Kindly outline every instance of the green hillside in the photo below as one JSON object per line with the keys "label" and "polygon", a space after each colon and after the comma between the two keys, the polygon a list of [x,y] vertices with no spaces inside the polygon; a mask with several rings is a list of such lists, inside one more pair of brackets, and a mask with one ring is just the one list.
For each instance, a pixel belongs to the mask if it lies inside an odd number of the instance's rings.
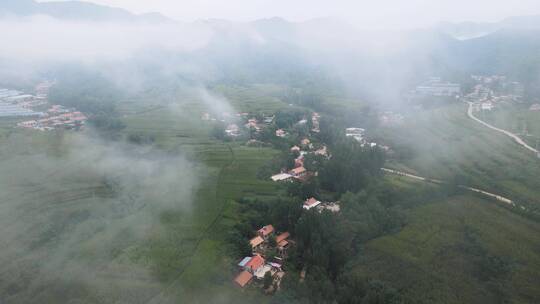
{"label": "green hillside", "polygon": [[397,234],[383,237],[369,242],[365,247],[365,252],[350,265],[351,271],[388,282],[402,293],[410,303],[535,303],[540,301],[538,281],[540,277],[540,258],[538,254],[540,239],[540,224],[523,218],[482,199],[466,196],[459,196],[444,201],[432,203],[414,210],[410,216],[410,224]]}

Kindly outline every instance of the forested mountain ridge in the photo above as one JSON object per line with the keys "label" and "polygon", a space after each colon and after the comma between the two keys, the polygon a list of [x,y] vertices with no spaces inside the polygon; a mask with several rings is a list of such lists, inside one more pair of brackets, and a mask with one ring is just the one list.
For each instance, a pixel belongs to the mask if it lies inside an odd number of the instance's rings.
{"label": "forested mountain ridge", "polygon": [[157,23],[172,22],[172,20],[158,13],[150,13],[137,15],[123,9],[110,7],[82,1],[54,2],[43,2],[39,3],[32,0],[5,0],[0,5],[0,15],[30,16],[35,15],[46,15],[58,19],[80,21],[105,21],[138,22],[153,22]]}
{"label": "forested mountain ridge", "polygon": [[516,16],[507,18],[499,22],[463,22],[459,23],[443,22],[437,25],[437,29],[459,39],[469,39],[484,36],[500,30],[536,30],[540,29],[540,16],[536,15],[529,16]]}

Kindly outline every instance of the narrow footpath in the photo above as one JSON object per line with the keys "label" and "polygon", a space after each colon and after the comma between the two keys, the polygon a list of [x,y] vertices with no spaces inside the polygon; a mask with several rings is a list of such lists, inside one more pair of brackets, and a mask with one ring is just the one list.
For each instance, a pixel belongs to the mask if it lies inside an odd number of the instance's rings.
{"label": "narrow footpath", "polygon": [[540,158],[540,151],[530,146],[518,136],[510,132],[496,127],[492,125],[481,120],[475,116],[474,117],[473,108],[473,104],[472,102],[468,102],[469,105],[467,114],[470,118],[483,125],[498,132],[502,133],[512,138],[517,143],[530,151],[536,153]]}
{"label": "narrow footpath", "polygon": [[[508,198],[476,188],[459,185],[458,187],[463,189],[484,195],[495,199],[499,201],[515,207],[516,205],[514,201]],[[437,184],[445,184],[445,182],[435,179],[431,179],[411,174],[404,172],[386,168],[381,168],[382,171],[386,173],[402,176],[426,182],[429,182]]]}

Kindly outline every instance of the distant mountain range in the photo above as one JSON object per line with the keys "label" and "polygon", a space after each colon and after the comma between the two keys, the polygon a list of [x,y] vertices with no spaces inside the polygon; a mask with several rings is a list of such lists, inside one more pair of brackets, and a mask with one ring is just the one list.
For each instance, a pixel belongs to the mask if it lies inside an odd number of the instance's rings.
{"label": "distant mountain range", "polygon": [[[283,70],[288,70],[305,62],[316,62],[322,65],[341,67],[340,73],[355,81],[357,87],[384,87],[384,81],[388,82],[388,87],[395,87],[395,83],[406,82],[416,83],[431,75],[439,75],[451,80],[469,79],[471,73],[487,74],[494,73],[505,74],[527,84],[535,83],[535,94],[540,94],[540,16],[517,16],[493,23],[442,23],[430,28],[407,31],[362,31],[347,23],[333,18],[321,18],[300,22],[291,22],[281,18],[261,19],[246,23],[214,19],[196,21],[192,25],[211,29],[214,33],[208,45],[197,53],[197,58],[205,62],[211,60],[219,63],[224,71],[240,71],[245,75],[251,75],[252,71],[266,71],[268,75],[276,75],[277,63],[283,63]],[[176,22],[158,13],[138,15],[123,9],[109,7],[81,1],[57,2],[38,2],[31,0],[0,0],[0,15],[23,16],[44,15],[63,20],[106,22],[135,22],[168,23]]]}
{"label": "distant mountain range", "polygon": [[84,21],[104,21],[127,22],[136,22],[163,23],[172,22],[174,21],[158,13],[150,13],[138,15],[123,9],[110,7],[82,1],[52,2],[38,2],[31,0],[2,0],[0,3],[0,16],[21,16],[44,15],[63,20]]}
{"label": "distant mountain range", "polygon": [[439,24],[436,28],[441,31],[458,39],[468,39],[481,37],[501,30],[540,30],[540,15],[535,15],[531,16],[519,16],[507,18],[499,22],[489,23],[461,22],[463,23],[451,23],[447,22]]}
{"label": "distant mountain range", "polygon": [[[140,22],[157,23],[170,23],[175,21],[158,13],[134,14],[124,9],[105,6],[82,1],[48,2],[37,2],[33,0],[0,0],[0,16],[21,16],[44,15],[63,20],[88,21]],[[456,23],[444,22],[435,26],[435,30],[461,40],[482,37],[501,30],[540,30],[540,14],[531,16],[519,16],[507,18],[499,22],[487,23],[468,22]],[[255,29],[264,35],[279,40],[283,38],[287,40],[292,38],[291,33],[301,28],[319,28],[324,32],[336,30],[340,32],[344,30],[349,34],[356,30],[347,24],[328,18],[315,19],[301,23],[294,23],[278,18],[256,20],[250,23]],[[223,20],[205,20],[210,26],[221,28],[230,26],[231,22]]]}

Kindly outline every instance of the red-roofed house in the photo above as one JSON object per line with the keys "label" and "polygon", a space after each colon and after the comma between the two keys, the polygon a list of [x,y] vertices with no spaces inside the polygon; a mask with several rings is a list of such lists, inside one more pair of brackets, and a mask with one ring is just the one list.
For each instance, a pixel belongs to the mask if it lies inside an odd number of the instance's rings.
{"label": "red-roofed house", "polygon": [[260,236],[257,236],[250,240],[250,244],[252,247],[252,249],[256,249],[258,247],[263,243],[264,243],[264,239]]}
{"label": "red-roofed house", "polygon": [[274,231],[274,227],[271,225],[267,225],[258,230],[258,235],[264,238],[265,239],[267,239],[269,235],[271,235]]}
{"label": "red-roofed house", "polygon": [[248,271],[252,273],[253,273],[259,268],[264,265],[265,261],[263,257],[257,254],[258,255],[254,255],[253,257],[250,261],[246,263],[245,268]]}
{"label": "red-roofed house", "polygon": [[301,155],[299,157],[295,159],[295,168],[303,167],[304,165],[304,157],[305,156]]}
{"label": "red-roofed house", "polygon": [[276,243],[278,243],[289,238],[290,237],[290,233],[289,232],[285,232],[281,234],[276,237]]}
{"label": "red-roofed house", "polygon": [[307,170],[302,166],[301,167],[295,168],[290,171],[290,174],[294,176],[301,176],[305,174],[306,174]]}
{"label": "red-roofed house", "polygon": [[246,271],[242,271],[234,280],[236,284],[243,288],[245,286],[252,280],[253,276],[250,272]]}
{"label": "red-roofed house", "polygon": [[328,156],[328,153],[327,148],[328,147],[324,146],[322,148],[314,152],[316,155],[327,156]]}
{"label": "red-roofed house", "polygon": [[275,131],[275,135],[278,137],[283,137],[287,136],[287,132],[286,131],[282,129],[279,129]]}
{"label": "red-roofed house", "polygon": [[304,202],[303,207],[304,209],[309,210],[321,204],[321,202],[312,197]]}
{"label": "red-roofed house", "polygon": [[289,232],[284,232],[276,237],[276,242],[279,250],[284,250],[288,246],[288,242],[287,239],[289,238],[290,234]]}

